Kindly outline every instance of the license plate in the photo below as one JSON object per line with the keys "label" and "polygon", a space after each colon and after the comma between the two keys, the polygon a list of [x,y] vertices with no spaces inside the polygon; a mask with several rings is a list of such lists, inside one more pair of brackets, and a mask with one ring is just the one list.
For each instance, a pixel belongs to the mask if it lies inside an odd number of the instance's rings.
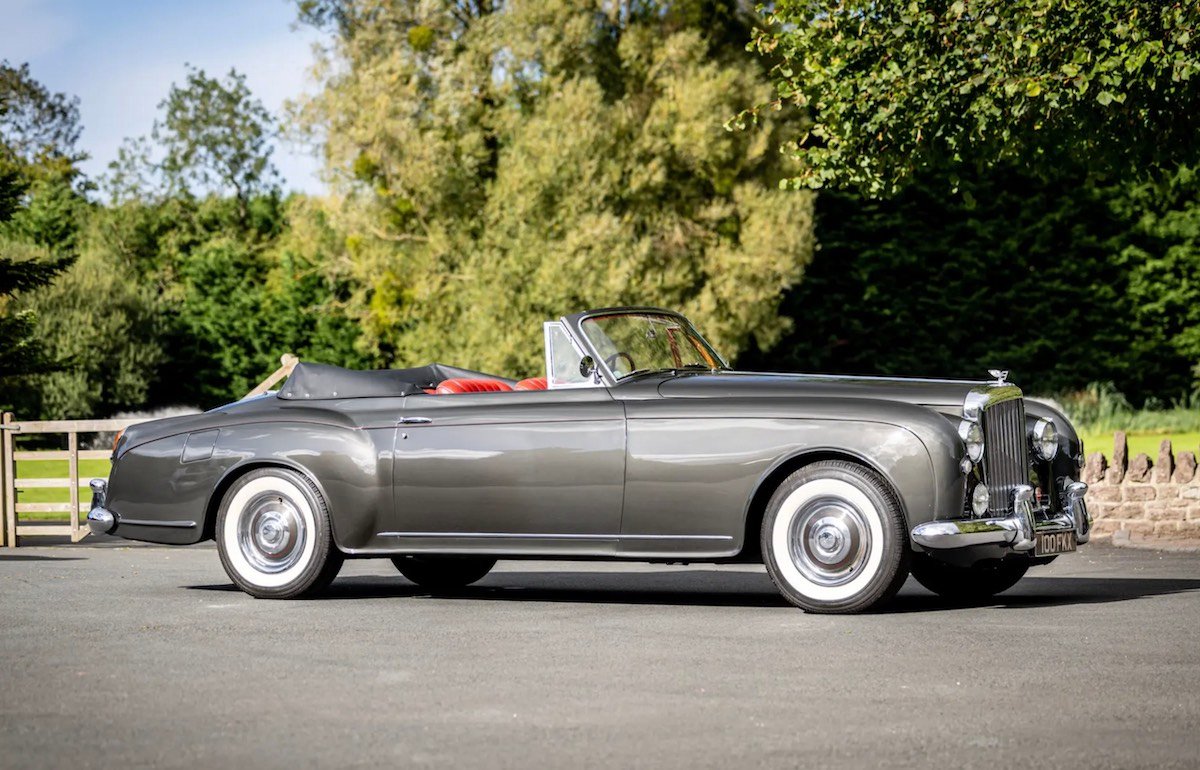
{"label": "license plate", "polygon": [[1076,532],[1072,530],[1062,532],[1039,534],[1035,536],[1035,556],[1046,556],[1077,551]]}

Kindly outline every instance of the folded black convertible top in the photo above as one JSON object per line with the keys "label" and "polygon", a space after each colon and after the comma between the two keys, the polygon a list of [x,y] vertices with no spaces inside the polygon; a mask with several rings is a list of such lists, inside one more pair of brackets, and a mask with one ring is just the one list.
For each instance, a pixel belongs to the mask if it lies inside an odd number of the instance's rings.
{"label": "folded black convertible top", "polygon": [[411,395],[435,388],[444,380],[455,378],[480,379],[495,379],[511,385],[515,383],[513,379],[436,363],[420,367],[405,369],[363,371],[322,364],[302,362],[297,364],[277,394],[278,398],[290,400],[313,400],[380,397],[394,397]]}

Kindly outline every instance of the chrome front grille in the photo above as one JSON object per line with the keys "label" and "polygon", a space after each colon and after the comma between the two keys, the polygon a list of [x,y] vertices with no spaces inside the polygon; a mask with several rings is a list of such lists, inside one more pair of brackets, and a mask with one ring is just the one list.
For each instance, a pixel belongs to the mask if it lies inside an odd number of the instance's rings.
{"label": "chrome front grille", "polygon": [[985,447],[983,461],[984,481],[988,484],[990,495],[989,516],[1005,516],[1013,512],[1013,492],[1018,485],[1029,484],[1029,465],[1023,399],[1016,398],[989,405],[982,412],[982,425],[984,432]]}

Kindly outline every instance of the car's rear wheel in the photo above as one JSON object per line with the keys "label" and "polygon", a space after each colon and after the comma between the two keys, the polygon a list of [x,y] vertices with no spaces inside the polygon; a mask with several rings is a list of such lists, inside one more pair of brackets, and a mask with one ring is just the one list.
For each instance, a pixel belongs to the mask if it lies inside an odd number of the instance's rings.
{"label": "car's rear wheel", "polygon": [[410,581],[424,588],[435,591],[461,588],[480,580],[489,573],[496,563],[494,558],[475,556],[440,556],[412,555],[392,558],[392,562],[401,574]]}
{"label": "car's rear wheel", "polygon": [[761,545],[768,573],[785,598],[808,612],[847,613],[865,611],[891,598],[907,578],[908,550],[903,513],[895,493],[877,473],[854,463],[842,461],[819,461],[794,472],[783,481],[770,499],[762,524]]}
{"label": "car's rear wheel", "polygon": [[1024,561],[1013,560],[993,561],[967,567],[948,564],[923,553],[913,555],[911,567],[912,575],[922,586],[944,598],[965,602],[986,600],[1014,586],[1026,573],[1030,565]]}
{"label": "car's rear wheel", "polygon": [[236,480],[224,495],[218,513],[215,534],[222,565],[229,576],[240,589],[257,598],[291,598],[316,592],[326,587],[335,578],[345,558],[333,542],[328,508],[316,487],[303,475],[293,470],[278,468],[265,468],[252,471]]}

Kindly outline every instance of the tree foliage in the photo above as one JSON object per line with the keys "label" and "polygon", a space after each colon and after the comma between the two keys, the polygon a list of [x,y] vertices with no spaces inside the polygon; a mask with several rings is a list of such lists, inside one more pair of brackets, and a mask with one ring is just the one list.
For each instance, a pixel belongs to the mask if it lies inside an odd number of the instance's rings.
{"label": "tree foliage", "polygon": [[713,116],[769,97],[760,65],[743,50],[750,22],[734,2],[608,3],[546,0],[505,4],[360,1],[301,5],[310,18],[333,20],[338,33],[333,52],[323,65],[324,91],[297,110],[301,122],[325,139],[329,174],[338,192],[329,205],[333,223],[344,235],[344,257],[334,264],[358,289],[347,310],[363,322],[365,349],[383,362],[417,364],[452,355],[465,365],[519,374],[540,370],[540,322],[590,305],[660,304],[688,311],[725,351],[735,352],[753,340],[766,348],[787,328],[776,312],[782,291],[799,279],[811,253],[811,197],[778,191],[778,181],[789,173],[773,147],[787,138],[786,128],[769,120],[754,133],[726,134]]}
{"label": "tree foliage", "polygon": [[[27,64],[16,68],[0,61],[0,378],[7,381],[54,369],[60,363],[37,332],[38,318],[26,300],[67,268],[73,260],[74,238],[82,203],[72,185],[77,175],[75,164],[80,157],[73,146],[79,135],[77,101],[51,92],[31,77]],[[4,407],[13,403],[6,397]]]}
{"label": "tree foliage", "polygon": [[154,137],[164,148],[163,170],[169,178],[179,180],[180,185],[194,192],[197,187],[206,192],[231,192],[243,213],[250,197],[276,190],[278,175],[270,161],[273,120],[261,102],[254,98],[246,84],[245,76],[232,69],[223,81],[207,76],[203,70],[191,69],[183,86],[173,85],[166,99],[160,106],[164,115],[155,128]]}
{"label": "tree foliage", "polygon": [[1183,174],[1169,184],[1086,185],[1087,170],[1061,170],[1055,178],[1008,166],[962,177],[960,185],[977,202],[969,205],[959,196],[946,196],[947,177],[929,171],[919,174],[897,196],[869,201],[852,192],[827,190],[818,198],[817,225],[822,245],[802,284],[790,292],[783,309],[795,319],[795,329],[772,353],[747,355],[742,364],[803,371],[979,378],[990,368],[1010,369],[1012,380],[1036,394],[1082,389],[1090,382],[1110,382],[1140,402],[1152,396],[1167,402],[1189,389],[1191,365],[1200,354],[1194,346],[1200,291],[1196,270],[1200,202],[1195,174]]}
{"label": "tree foliage", "polygon": [[53,93],[32,77],[28,64],[14,66],[6,60],[0,62],[0,162],[10,165],[15,163],[32,164],[54,156],[72,157],[81,131],[77,99],[61,93]]}
{"label": "tree foliage", "polygon": [[[1126,277],[1128,283],[1127,296],[1131,307],[1130,322],[1140,338],[1153,340],[1169,353],[1194,363],[1200,361],[1200,177],[1193,168],[1183,167],[1163,180],[1133,185],[1113,204],[1117,215],[1131,224],[1128,236],[1120,242],[1113,261]],[[1194,372],[1200,380],[1200,367]]]}
{"label": "tree foliage", "polygon": [[183,84],[172,84],[167,96],[159,105],[161,115],[155,122],[150,135],[125,141],[105,183],[115,201],[134,198],[160,199],[171,196],[232,195],[240,217],[247,217],[251,198],[278,193],[279,174],[271,162],[275,126],[273,117],[247,87],[244,75],[232,69],[223,80],[208,76],[203,69],[189,68]]}
{"label": "tree foliage", "polygon": [[767,27],[755,33],[753,48],[770,59],[778,98],[733,121],[739,125],[770,112],[770,104],[799,106],[809,114],[805,134],[785,148],[802,163],[793,183],[804,187],[848,186],[874,194],[890,194],[921,169],[952,168],[961,163],[1020,163],[1030,170],[1050,170],[1062,159],[1105,173],[1141,176],[1197,162],[1198,138],[1194,116],[1200,108],[1200,4],[1175,0],[946,0],[895,2],[869,0],[781,0],[766,11]]}

